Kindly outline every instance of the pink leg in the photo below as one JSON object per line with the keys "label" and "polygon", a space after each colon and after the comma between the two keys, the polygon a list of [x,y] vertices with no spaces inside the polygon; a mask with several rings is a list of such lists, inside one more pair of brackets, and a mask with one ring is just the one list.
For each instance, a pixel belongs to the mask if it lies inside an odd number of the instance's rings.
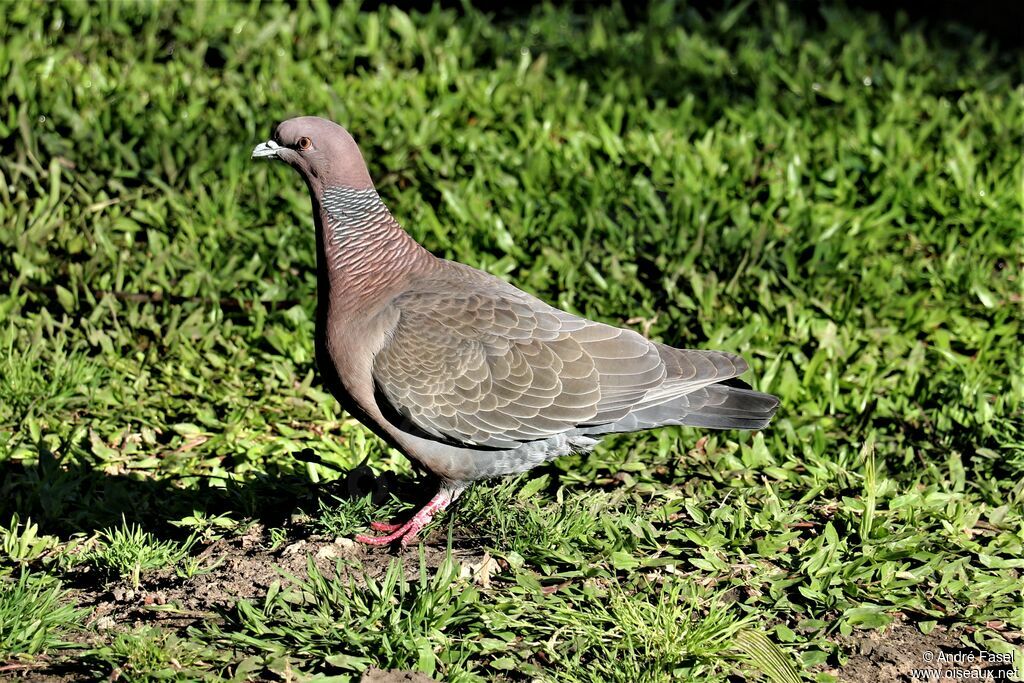
{"label": "pink leg", "polygon": [[391,532],[383,536],[370,536],[361,534],[354,537],[357,542],[380,546],[389,544],[397,540],[404,547],[414,541],[417,533],[432,520],[435,515],[448,507],[465,490],[466,485],[446,485],[442,486],[436,495],[408,521],[403,524],[372,523],[371,528],[378,531]]}

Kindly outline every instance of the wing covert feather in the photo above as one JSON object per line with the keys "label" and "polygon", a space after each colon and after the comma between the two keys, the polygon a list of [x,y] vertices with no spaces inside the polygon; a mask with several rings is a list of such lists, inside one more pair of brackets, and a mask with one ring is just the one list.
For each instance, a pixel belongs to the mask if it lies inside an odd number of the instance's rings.
{"label": "wing covert feather", "polygon": [[511,448],[576,428],[618,420],[635,409],[655,405],[745,370],[733,355],[698,351],[683,351],[650,342],[635,332],[589,321],[551,307],[498,280],[503,287],[472,287],[464,280],[435,282],[403,292],[390,303],[399,312],[397,324],[373,362],[373,376],[379,390],[397,412],[425,432],[439,439],[495,448]]}

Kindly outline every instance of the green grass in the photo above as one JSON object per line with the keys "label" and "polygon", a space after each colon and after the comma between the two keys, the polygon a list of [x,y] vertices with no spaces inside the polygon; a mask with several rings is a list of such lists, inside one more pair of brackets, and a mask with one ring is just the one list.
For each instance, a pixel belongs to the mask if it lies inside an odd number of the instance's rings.
{"label": "green grass", "polygon": [[[94,630],[85,658],[103,675],[221,679],[315,674],[355,676],[368,665],[417,668],[451,680],[529,675],[548,680],[723,680],[728,676],[823,679],[847,657],[837,639],[903,619],[926,633],[941,625],[983,650],[1019,649],[1024,628],[1024,219],[1022,54],[961,26],[917,24],[837,7],[801,13],[781,3],[751,2],[713,13],[659,0],[631,20],[615,6],[578,14],[541,5],[524,16],[496,17],[470,9],[418,13],[311,2],[293,8],[222,3],[11,4],[0,27],[0,489],[1,590],[22,589],[1,608],[57,615],[29,640],[0,637],[0,659],[59,658],[58,629],[79,621],[59,586],[81,568],[51,558],[123,523],[128,546],[180,548],[190,529],[204,544],[236,541],[262,524],[275,554],[297,535],[348,535],[397,509],[364,505],[365,483],[337,475],[367,461],[374,470],[410,475],[409,465],[341,411],[313,368],[314,236],[305,188],[288,168],[249,161],[250,150],[284,117],[313,113],[339,120],[357,137],[383,198],[415,237],[437,253],[488,270],[568,310],[636,329],[668,344],[735,350],[751,362],[750,382],[782,397],[780,413],[763,435],[673,429],[609,439],[591,456],[567,456],[528,478],[476,487],[432,531],[474,558],[430,563],[412,580],[398,568],[353,567],[351,585],[316,568],[260,598],[223,610],[223,623],[180,630]],[[113,573],[146,582],[139,558],[107,563]],[[222,560],[180,567],[182,586]],[[474,574],[482,548],[493,563]]]}
{"label": "green grass", "polygon": [[63,638],[68,632],[81,629],[85,612],[70,605],[60,581],[46,574],[21,571],[18,576],[0,571],[0,659],[5,660],[12,658],[35,655],[51,650],[71,646]]}
{"label": "green grass", "polygon": [[[766,640],[763,645],[768,658],[776,657],[782,665],[765,664],[748,642],[752,617],[739,619],[717,604],[704,605],[697,587],[683,580],[626,589],[616,584],[589,583],[584,594],[563,598],[544,592],[539,585],[521,584],[509,591],[516,599],[481,592],[449,557],[431,573],[421,554],[418,580],[406,580],[400,560],[393,560],[380,580],[369,576],[344,580],[326,578],[310,560],[306,575],[290,591],[275,583],[261,605],[242,601],[225,626],[212,629],[215,643],[256,650],[268,669],[331,670],[356,673],[374,664],[385,668],[410,669],[445,678],[518,671],[544,676],[543,670],[530,661],[538,652],[517,639],[517,634],[529,634],[530,645],[560,662],[561,676],[589,680],[677,680],[681,675],[703,677],[755,662],[776,681],[796,680],[796,674],[779,649]],[[480,669],[479,655],[490,655],[489,672]]]}
{"label": "green grass", "polygon": [[144,627],[116,634],[109,643],[90,651],[80,664],[84,664],[92,673],[111,678],[138,681],[174,681],[220,680],[216,654],[201,646],[155,627]]}
{"label": "green grass", "polygon": [[[366,529],[372,521],[387,521],[396,517],[405,505],[394,499],[375,505],[371,494],[361,497],[344,498],[333,496],[331,500],[321,500],[311,526],[319,532],[334,537],[350,537],[361,530]],[[406,511],[405,517],[409,516],[412,511]]]}
{"label": "green grass", "polygon": [[85,552],[82,560],[107,580],[122,579],[130,579],[133,585],[137,587],[144,572],[171,567],[185,560],[195,539],[191,537],[184,543],[160,540],[138,526],[124,523],[120,527],[103,530],[100,534],[96,544]]}
{"label": "green grass", "polygon": [[9,564],[26,564],[43,559],[46,555],[60,544],[60,539],[54,536],[46,535],[39,535],[37,525],[28,520],[22,525],[18,516],[15,514],[11,516],[8,528],[0,528],[0,559]]}

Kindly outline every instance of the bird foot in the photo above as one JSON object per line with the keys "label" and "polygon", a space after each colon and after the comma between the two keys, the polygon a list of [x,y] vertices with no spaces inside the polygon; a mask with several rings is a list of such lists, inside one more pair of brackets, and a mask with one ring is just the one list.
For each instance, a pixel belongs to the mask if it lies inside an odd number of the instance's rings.
{"label": "bird foot", "polygon": [[[357,542],[370,545],[381,546],[397,541],[404,547],[415,541],[417,533],[430,521],[416,523],[412,519],[408,522],[401,525],[386,525],[397,527],[391,532],[381,536],[372,536],[361,534],[354,536]],[[380,531],[388,531],[388,529],[380,529]]]}
{"label": "bird foot", "polygon": [[442,486],[438,493],[408,521],[402,524],[397,524],[381,522],[373,522],[369,525],[374,531],[386,532],[381,536],[372,536],[361,534],[354,536],[357,542],[378,546],[382,546],[397,541],[404,547],[414,542],[419,531],[431,521],[435,515],[448,507],[466,487]]}

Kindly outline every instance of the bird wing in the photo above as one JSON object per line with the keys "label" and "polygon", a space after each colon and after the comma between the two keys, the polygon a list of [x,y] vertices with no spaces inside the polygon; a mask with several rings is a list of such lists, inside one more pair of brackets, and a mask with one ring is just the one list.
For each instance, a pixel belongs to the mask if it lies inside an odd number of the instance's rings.
{"label": "bird wing", "polygon": [[397,322],[372,364],[376,388],[399,416],[435,438],[473,446],[511,448],[576,428],[616,422],[636,409],[658,405],[746,370],[746,364],[736,355],[715,352],[678,350],[651,342],[637,333],[580,318],[550,306],[498,279],[474,285],[461,279],[419,283],[396,297],[390,304],[398,311]]}

